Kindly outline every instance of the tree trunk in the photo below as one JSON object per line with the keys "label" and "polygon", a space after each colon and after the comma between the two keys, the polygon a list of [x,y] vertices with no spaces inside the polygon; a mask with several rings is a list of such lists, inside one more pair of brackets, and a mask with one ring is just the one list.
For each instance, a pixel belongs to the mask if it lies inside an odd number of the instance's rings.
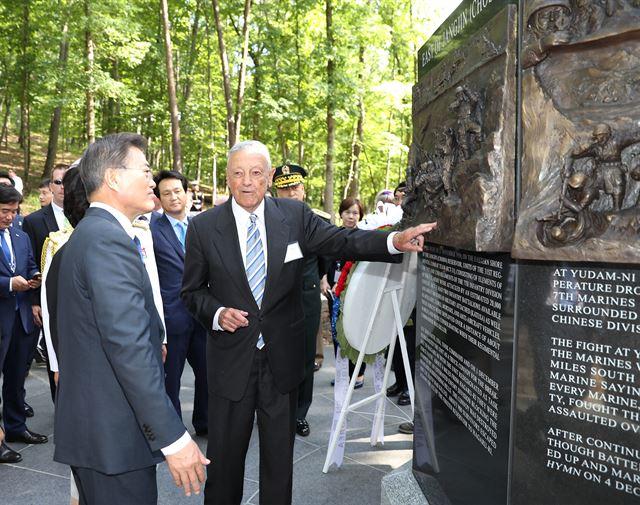
{"label": "tree trunk", "polygon": [[190,41],[191,40],[189,55],[187,62],[187,66],[184,73],[184,83],[182,95],[183,103],[183,110],[188,102],[190,95],[193,81],[192,74],[196,56],[198,35],[200,22],[200,0],[197,0],[193,23],[191,29]]}
{"label": "tree trunk", "polygon": [[212,168],[212,185],[214,189],[214,199],[215,197],[215,186],[216,182],[214,178],[216,177],[215,171],[216,161],[213,119],[213,111],[214,107],[211,68],[211,42],[210,44],[211,33],[209,21],[209,17],[205,15],[207,40],[207,87],[208,109],[208,127],[209,139],[211,139],[211,148],[213,157]]}
{"label": "tree trunk", "polygon": [[172,136],[173,170],[178,172],[182,172],[182,164],[180,138],[180,132],[179,115],[176,92],[175,76],[173,66],[173,55],[170,31],[167,0],[161,0],[162,17],[164,37],[166,68],[171,122]]}
{"label": "tree trunk", "polygon": [[249,35],[249,20],[252,4],[252,0],[245,0],[244,5],[243,21],[242,36],[243,40],[242,53],[238,78],[238,85],[236,97],[235,130],[236,137],[234,143],[235,144],[239,141],[244,98],[245,91],[246,71],[246,65],[248,53]]}
{"label": "tree trunk", "polygon": [[335,96],[334,92],[335,82],[334,39],[332,21],[333,9],[332,0],[325,0],[326,14],[326,34],[327,40],[326,44],[327,56],[327,114],[326,118],[327,132],[327,145],[326,156],[323,207],[324,211],[329,213],[331,217],[331,222],[334,222],[334,173],[335,131]]}
{"label": "tree trunk", "polygon": [[87,75],[86,104],[86,132],[88,145],[95,142],[95,103],[94,80],[93,74],[94,70],[95,49],[91,24],[90,0],[85,0],[84,5],[86,19],[85,38],[85,68]]}
{"label": "tree trunk", "polygon": [[198,181],[198,185],[201,181],[202,157],[202,145],[200,145],[198,149],[196,168],[196,180]]}
{"label": "tree trunk", "polygon": [[214,14],[214,18],[218,41],[219,54],[222,68],[223,88],[225,102],[227,129],[227,142],[229,149],[235,145],[236,133],[231,90],[229,66],[227,53],[223,35],[223,28],[220,16],[219,4],[218,0],[212,0],[212,6]]}
{"label": "tree trunk", "polygon": [[0,145],[4,144],[5,149],[8,148],[8,121],[10,113],[11,97],[8,89],[5,98],[5,109],[2,127],[2,129],[0,132]]}
{"label": "tree trunk", "polygon": [[[254,91],[253,99],[256,104],[261,103],[262,95],[262,70],[260,57],[256,51],[248,50],[253,63],[253,76],[252,87]],[[261,138],[260,122],[256,116],[252,122],[252,138],[257,139]]]}
{"label": "tree trunk", "polygon": [[297,86],[296,90],[297,114],[297,162],[301,167],[303,164],[303,158],[304,152],[302,138],[302,112],[303,107],[302,98],[302,65],[300,53],[300,37],[299,14],[299,9],[298,0],[295,0],[295,29],[296,35],[295,39],[296,57],[296,62]]}
{"label": "tree trunk", "polygon": [[[348,180],[344,192],[344,197],[350,196],[357,198],[359,195],[359,158],[362,148],[364,140],[363,136],[365,115],[364,100],[362,94],[358,93],[358,117],[352,141],[351,152],[351,161]],[[359,48],[359,63],[358,80],[360,84],[359,89],[364,89],[363,77],[364,59],[364,46],[361,44]]]}
{"label": "tree trunk", "polygon": [[23,181],[26,187],[27,183],[28,184],[30,172],[31,160],[31,140],[30,135],[31,131],[30,126],[30,105],[27,101],[25,109],[26,114],[25,123],[25,136],[23,142],[23,153],[24,163],[23,167],[24,171],[23,176]]}
{"label": "tree trunk", "polygon": [[[119,98],[109,97],[107,104],[107,119],[105,127],[106,133],[115,133],[119,131],[120,103]],[[120,80],[120,67],[118,57],[113,58],[111,68],[111,78],[118,83]]]}
{"label": "tree trunk", "polygon": [[[42,178],[49,178],[56,160],[61,119],[62,105],[58,104],[55,108],[52,117],[50,125],[46,158],[42,174]],[[65,18],[62,31],[62,38],[60,44],[58,64],[63,76],[67,65],[69,44],[68,33],[68,23]],[[60,100],[65,89],[61,78],[56,84],[56,94]]]}
{"label": "tree trunk", "polygon": [[30,39],[30,0],[23,0],[22,25],[22,31],[20,57],[21,82],[20,99],[20,129],[18,141],[20,147],[24,149],[29,143],[27,139],[28,131],[29,95],[30,66],[28,50]]}

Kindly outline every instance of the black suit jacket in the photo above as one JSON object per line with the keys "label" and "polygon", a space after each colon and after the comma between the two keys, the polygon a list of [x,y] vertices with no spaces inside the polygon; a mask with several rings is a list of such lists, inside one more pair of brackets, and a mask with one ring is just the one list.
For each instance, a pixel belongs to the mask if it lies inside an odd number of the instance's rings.
{"label": "black suit jacket", "polygon": [[107,474],[117,474],[151,466],[162,460],[160,449],[176,441],[186,430],[165,392],[161,349],[163,334],[162,324],[154,304],[151,285],[135,244],[112,215],[104,210],[90,207],[65,246],[59,267],[57,320],[59,343],[60,374],[55,413],[55,460],[73,466],[88,468]]}
{"label": "black suit jacket", "polygon": [[52,206],[48,205],[26,216],[23,223],[23,229],[30,237],[35,257],[36,264],[41,268],[42,256],[42,251],[44,243],[49,234],[54,231],[59,231]]}
{"label": "black suit jacket", "polygon": [[[34,257],[38,270],[42,270],[42,252],[44,243],[50,232],[58,231],[59,230],[52,206],[50,204],[26,216],[23,221],[22,228],[30,238]],[[40,305],[40,288],[33,290],[31,297],[32,304]]]}
{"label": "black suit jacket", "polygon": [[267,280],[261,308],[255,302],[247,280],[230,200],[193,218],[187,232],[185,265],[182,296],[189,310],[206,328],[212,328],[213,317],[219,307],[237,308],[248,312],[249,326],[232,333],[212,330],[207,347],[208,381],[210,390],[235,402],[243,397],[248,381],[258,336],[262,332],[276,387],[283,394],[295,389],[304,377],[304,313],[302,303],[303,258],[284,263],[288,245],[298,243],[304,255],[345,256],[355,259],[374,261],[394,261],[387,248],[387,232],[350,230],[330,225],[314,214],[306,204],[288,199],[265,198],[265,222],[267,237]]}

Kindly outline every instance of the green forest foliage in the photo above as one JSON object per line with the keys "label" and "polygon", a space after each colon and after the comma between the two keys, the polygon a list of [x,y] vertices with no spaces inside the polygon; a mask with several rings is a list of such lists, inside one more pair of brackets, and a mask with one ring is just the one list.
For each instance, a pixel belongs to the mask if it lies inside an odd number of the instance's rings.
{"label": "green forest foliage", "polygon": [[[326,42],[326,0],[254,0],[251,4],[246,82],[240,139],[259,139],[269,146],[274,164],[289,162],[305,165],[310,173],[307,192],[310,205],[321,207],[325,176],[327,97],[329,90],[336,103],[336,145],[334,163],[334,206],[338,206],[346,187],[359,112],[358,99],[364,100],[363,137],[359,171],[360,195],[367,202],[386,185],[393,187],[403,178],[411,136],[411,89],[415,79],[415,53],[436,24],[437,8],[416,5],[429,2],[402,0],[332,0],[335,47],[330,51]],[[0,0],[0,128],[6,115],[10,142],[14,142],[24,123],[23,107],[28,111],[28,133],[48,137],[54,108],[62,106],[58,151],[82,152],[87,142],[87,91],[95,98],[95,128],[97,137],[116,131],[137,131],[150,139],[148,156],[155,170],[171,168],[171,133],[160,0]],[[211,0],[168,0],[181,134],[182,159],[186,175],[211,187],[214,165],[220,192],[224,191],[224,168],[228,142],[220,54]],[[234,102],[242,53],[243,0],[221,0],[220,18],[228,55]],[[29,174],[31,186],[36,186],[44,170],[40,162],[32,164]],[[335,84],[331,92],[327,85],[327,58],[335,61]],[[94,66],[87,65],[86,46],[88,32],[95,46]],[[60,60],[60,49],[66,24],[69,44],[67,63]]]}

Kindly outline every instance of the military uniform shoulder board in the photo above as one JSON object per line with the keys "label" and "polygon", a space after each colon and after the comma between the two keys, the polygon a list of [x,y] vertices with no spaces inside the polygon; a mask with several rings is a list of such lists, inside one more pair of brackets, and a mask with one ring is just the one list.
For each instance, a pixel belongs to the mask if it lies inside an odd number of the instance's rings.
{"label": "military uniform shoulder board", "polygon": [[312,208],[312,210],[315,214],[324,219],[329,221],[331,217],[330,214],[322,210],[318,209]]}

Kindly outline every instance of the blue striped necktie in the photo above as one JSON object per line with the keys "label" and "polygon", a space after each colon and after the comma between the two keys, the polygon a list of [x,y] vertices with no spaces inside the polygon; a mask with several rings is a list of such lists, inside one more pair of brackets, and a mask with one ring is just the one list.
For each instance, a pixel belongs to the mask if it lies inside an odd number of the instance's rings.
{"label": "blue striped necktie", "polygon": [[0,239],[2,250],[7,260],[7,262],[10,266],[12,274],[15,270],[15,264],[11,252],[11,250],[5,237],[5,229],[0,232]]}
{"label": "blue striped necktie", "polygon": [[[259,230],[256,223],[257,217],[255,214],[251,214],[247,235],[246,262],[246,273],[250,288],[258,307],[261,307],[266,281],[266,269],[265,258]],[[265,344],[261,333],[257,342],[257,348],[262,349]]]}
{"label": "blue striped necktie", "polygon": [[182,222],[177,222],[175,225],[178,231],[179,236],[178,234],[179,241],[182,247],[182,250],[185,251],[186,225]]}

